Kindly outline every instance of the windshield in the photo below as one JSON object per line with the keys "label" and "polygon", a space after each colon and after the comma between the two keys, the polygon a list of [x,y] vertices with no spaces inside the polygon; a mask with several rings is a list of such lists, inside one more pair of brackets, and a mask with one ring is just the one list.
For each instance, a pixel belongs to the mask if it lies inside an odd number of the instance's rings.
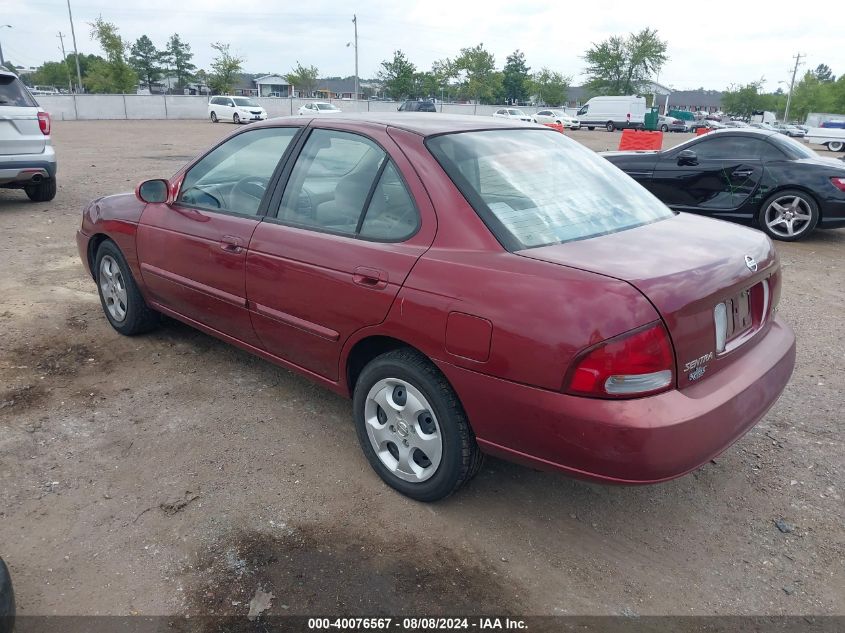
{"label": "windshield", "polygon": [[316,105],[319,110],[332,111],[337,109],[333,104],[323,103],[317,103]]}
{"label": "windshield", "polygon": [[17,77],[10,75],[0,74],[0,106],[37,107],[37,103],[32,98],[24,86]]}
{"label": "windshield", "polygon": [[522,110],[515,109],[511,109],[507,112],[512,116],[525,116],[525,115]]}
{"label": "windshield", "polygon": [[428,139],[427,146],[486,224],[507,249],[515,250],[584,239],[636,227],[673,216],[673,212],[632,179],[596,153],[554,131],[530,130],[497,130],[448,134]]}
{"label": "windshield", "polygon": [[259,107],[259,104],[252,99],[248,98],[240,97],[233,98],[236,106]]}

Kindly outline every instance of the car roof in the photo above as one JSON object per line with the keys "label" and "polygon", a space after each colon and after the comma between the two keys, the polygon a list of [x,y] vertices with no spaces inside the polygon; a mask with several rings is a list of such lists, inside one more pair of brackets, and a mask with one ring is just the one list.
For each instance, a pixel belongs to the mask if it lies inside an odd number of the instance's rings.
{"label": "car roof", "polygon": [[[353,122],[390,126],[425,136],[457,132],[475,131],[495,129],[550,129],[544,126],[530,124],[523,122],[516,124],[506,119],[468,115],[456,115],[436,113],[415,113],[411,112],[383,113],[342,113],[318,118],[321,126],[335,121],[344,123]],[[302,122],[302,116],[269,119],[260,123],[253,123],[252,126],[271,126],[293,121]]]}
{"label": "car roof", "polygon": [[9,76],[18,77],[18,76],[15,72],[10,71],[4,67],[0,67],[0,74],[7,76]]}

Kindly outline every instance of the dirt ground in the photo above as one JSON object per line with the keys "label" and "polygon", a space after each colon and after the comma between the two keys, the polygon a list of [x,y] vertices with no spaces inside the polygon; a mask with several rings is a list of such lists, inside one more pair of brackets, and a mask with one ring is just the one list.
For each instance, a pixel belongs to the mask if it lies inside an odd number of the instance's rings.
{"label": "dirt ground", "polygon": [[[469,487],[442,503],[427,505],[408,500],[381,484],[358,448],[349,403],[286,371],[172,321],[151,335],[128,339],[113,332],[102,314],[93,283],[83,272],[74,241],[82,205],[94,197],[131,189],[141,179],[172,175],[191,155],[233,129],[231,125],[190,122],[55,122],[54,137],[60,162],[58,195],[52,203],[33,204],[20,192],[0,190],[0,548],[15,581],[20,614],[246,614],[257,589],[273,594],[267,614],[477,613],[564,614],[845,614],[845,463],[842,438],[845,403],[845,230],[819,231],[799,244],[777,244],[786,274],[780,310],[798,335],[798,365],[785,394],[761,423],[722,456],[683,479],[651,487],[610,487],[580,482],[490,459]],[[571,134],[594,149],[616,148],[619,134],[583,131]]]}

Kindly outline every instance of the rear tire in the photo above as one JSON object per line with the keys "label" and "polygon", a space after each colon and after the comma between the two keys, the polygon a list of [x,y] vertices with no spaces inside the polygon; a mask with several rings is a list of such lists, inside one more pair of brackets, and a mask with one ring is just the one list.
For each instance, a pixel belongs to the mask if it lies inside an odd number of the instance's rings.
{"label": "rear tire", "polygon": [[843,141],[835,141],[827,144],[828,149],[833,152],[838,152],[842,151],[843,147]]}
{"label": "rear tire", "polygon": [[809,235],[817,225],[819,218],[819,210],[816,201],[808,194],[799,190],[782,190],[772,195],[763,203],[757,216],[758,226],[773,239],[783,241],[797,241]]}
{"label": "rear tire", "polygon": [[668,133],[669,129],[669,127],[665,124],[661,126],[660,130],[664,133]]}
{"label": "rear tire", "polygon": [[219,120],[216,114],[216,112],[212,111],[210,115],[210,118],[213,123],[218,123]]}
{"label": "rear tire", "polygon": [[402,348],[382,354],[365,366],[354,385],[353,411],[356,430],[362,450],[373,468],[385,483],[407,496],[420,501],[437,501],[450,495],[471,479],[480,469],[483,457],[457,395],[439,369],[424,356],[412,349]]}
{"label": "rear tire", "polygon": [[616,129],[614,124],[612,121],[608,121],[605,127],[608,132],[612,132]]}
{"label": "rear tire", "polygon": [[29,199],[34,202],[46,202],[54,199],[57,191],[57,183],[55,178],[49,178],[33,185],[25,185],[24,190]]}
{"label": "rear tire", "polygon": [[587,128],[590,132],[591,131],[595,130],[595,127],[593,126],[587,126]]}
{"label": "rear tire", "polygon": [[147,332],[156,328],[160,323],[160,315],[147,306],[133,277],[129,266],[117,245],[110,240],[105,240],[98,248],[95,259],[94,274],[104,314],[113,328],[123,335],[130,336]]}

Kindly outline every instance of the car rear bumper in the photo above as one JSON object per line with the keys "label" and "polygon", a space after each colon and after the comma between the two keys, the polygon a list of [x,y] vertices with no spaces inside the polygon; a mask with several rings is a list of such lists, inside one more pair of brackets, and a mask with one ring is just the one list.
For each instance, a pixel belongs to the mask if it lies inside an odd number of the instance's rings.
{"label": "car rear bumper", "polygon": [[845,227],[845,200],[833,200],[829,199],[822,202],[820,206],[821,215],[818,226],[820,228],[838,228]]}
{"label": "car rear bumper", "polygon": [[578,397],[505,381],[443,363],[438,363],[456,390],[466,410],[481,448],[486,452],[544,470],[557,470],[581,478],[618,484],[648,484],[675,478],[694,470],[726,449],[759,421],[780,396],[792,373],[795,360],[795,340],[791,327],[776,317],[763,337],[739,359],[693,386],[648,397],[630,400],[606,400]]}
{"label": "car rear bumper", "polygon": [[32,181],[33,177],[42,178],[55,178],[57,170],[57,163],[54,148],[49,143],[43,152],[38,154],[6,155],[0,155],[0,185],[17,184],[25,184]]}

